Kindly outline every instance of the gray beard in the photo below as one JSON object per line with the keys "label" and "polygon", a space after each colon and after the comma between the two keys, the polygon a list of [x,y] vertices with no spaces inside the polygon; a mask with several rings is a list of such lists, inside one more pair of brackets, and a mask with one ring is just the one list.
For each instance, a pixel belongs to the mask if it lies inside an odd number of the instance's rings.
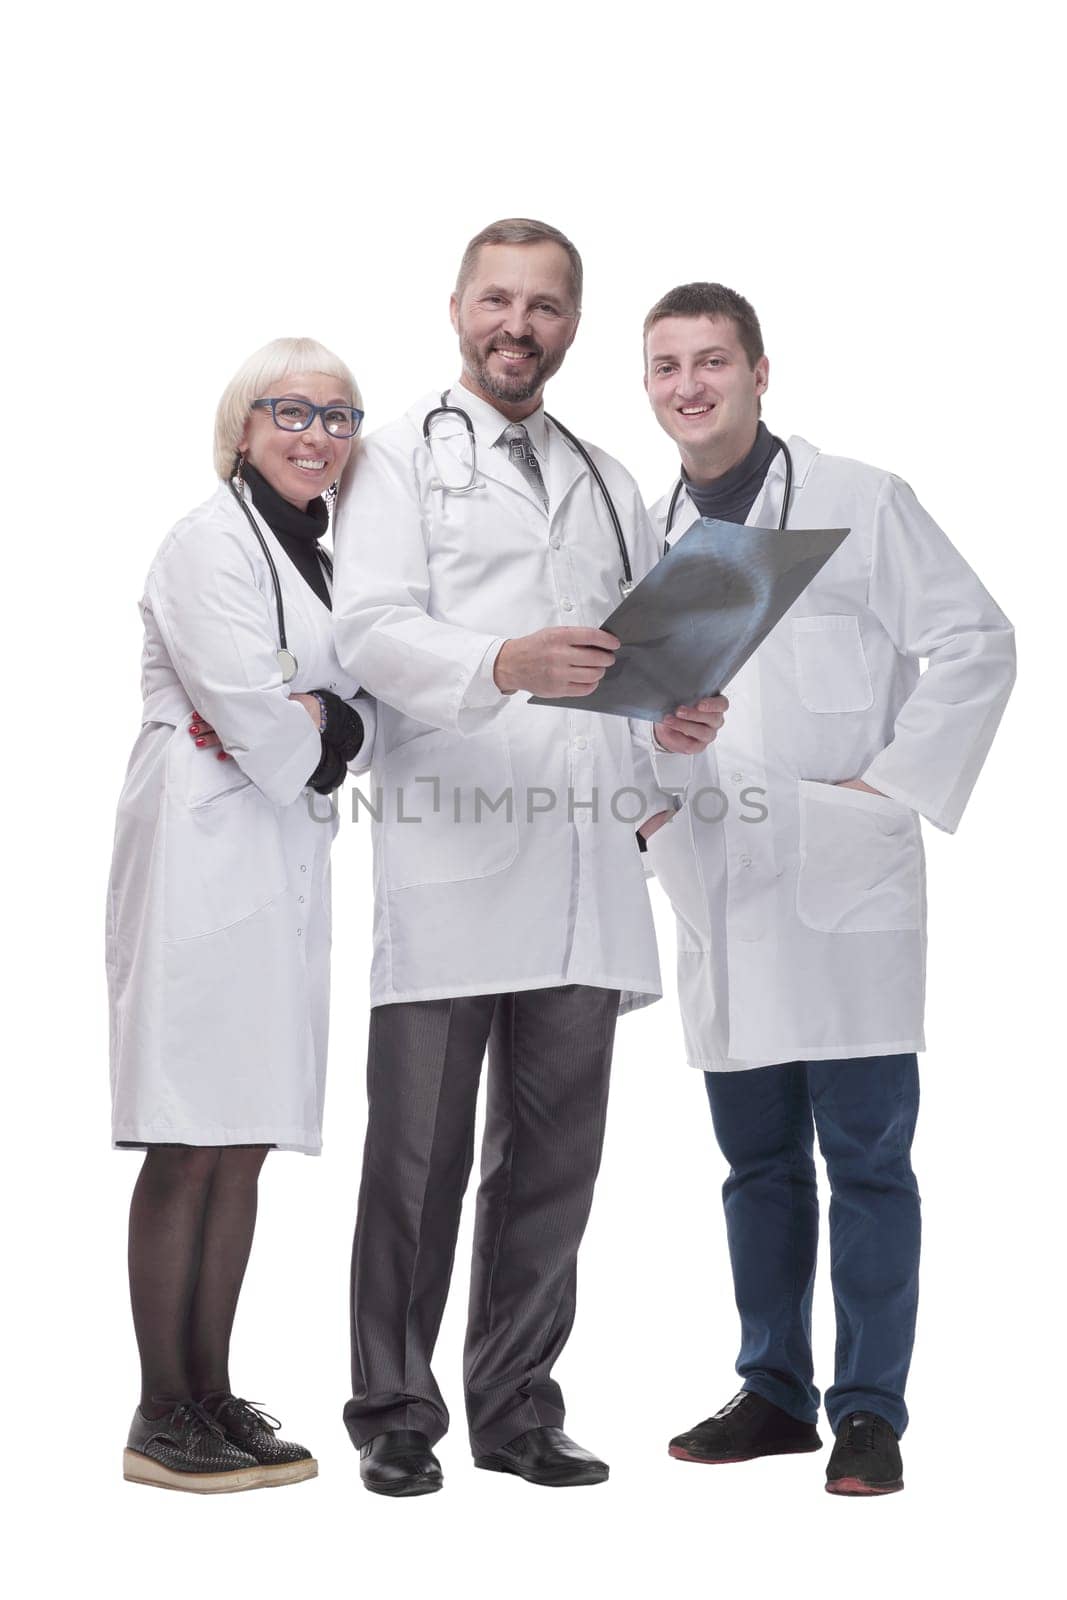
{"label": "gray beard", "polygon": [[497,376],[491,373],[474,348],[465,337],[461,335],[460,346],[463,364],[467,372],[481,390],[496,400],[510,405],[521,404],[535,397],[562,364],[562,354],[554,363],[543,355],[536,359],[533,373]]}

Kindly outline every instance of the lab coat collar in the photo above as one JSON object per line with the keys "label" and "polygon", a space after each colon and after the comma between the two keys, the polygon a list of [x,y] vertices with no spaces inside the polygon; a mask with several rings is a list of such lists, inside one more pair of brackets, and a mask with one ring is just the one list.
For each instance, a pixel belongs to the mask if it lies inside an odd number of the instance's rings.
{"label": "lab coat collar", "polygon": [[[745,525],[757,527],[776,526],[781,509],[780,498],[785,476],[785,464],[782,452],[778,451],[773,458],[762,486],[753,504]],[[820,453],[818,448],[799,436],[794,435],[785,440],[793,461],[793,493],[804,487],[811,468]],[[698,520],[700,514],[687,493],[683,488],[670,537],[671,545]],[[663,502],[665,517],[670,498],[669,491]]]}

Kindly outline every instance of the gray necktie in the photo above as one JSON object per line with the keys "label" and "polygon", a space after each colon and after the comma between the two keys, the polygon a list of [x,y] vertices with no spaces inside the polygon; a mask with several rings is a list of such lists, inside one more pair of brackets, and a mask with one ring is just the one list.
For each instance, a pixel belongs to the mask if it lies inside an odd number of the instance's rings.
{"label": "gray necktie", "polygon": [[546,489],[537,458],[525,427],[516,423],[508,426],[503,436],[507,444],[510,459],[535,491],[547,512],[549,503]]}

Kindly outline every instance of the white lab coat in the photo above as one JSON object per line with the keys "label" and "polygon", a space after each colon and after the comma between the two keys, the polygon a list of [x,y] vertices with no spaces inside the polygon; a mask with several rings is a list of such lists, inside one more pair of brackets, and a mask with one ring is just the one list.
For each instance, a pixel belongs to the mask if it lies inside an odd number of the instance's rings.
{"label": "white lab coat", "polygon": [[[925,882],[919,814],[941,829],[954,832],[998,725],[1014,679],[1014,637],[1008,621],[905,483],[874,467],[824,454],[793,437],[794,486],[790,528],[850,527],[849,537],[726,690],[731,705],[716,743],[694,761],[684,808],[649,841],[650,860],[677,913],[679,995],[690,1064],[706,1070],[735,1070],[782,1062],[914,1052],[924,1048]],[[749,516],[750,526],[778,526],[785,470],[779,453]],[[683,495],[676,511],[672,543],[698,518],[695,508]],[[676,760],[656,758],[662,782],[686,782]],[[857,776],[884,793],[886,799],[834,785]],[[668,495],[651,510],[662,539]]]}
{"label": "white lab coat", "polygon": [[[460,386],[450,396],[472,416],[477,438],[478,487],[466,496],[434,488],[439,472],[423,439],[423,417],[441,398],[428,394],[403,417],[370,438],[337,514],[335,622],[339,659],[379,699],[379,728],[368,799],[383,813],[374,826],[376,906],[371,1004],[580,984],[620,989],[622,1011],[658,999],[661,990],[652,916],[632,820],[618,821],[609,813],[612,796],[624,785],[654,791],[648,728],[583,710],[532,706],[526,693],[504,696],[492,682],[492,664],[502,640],[554,625],[598,626],[619,602],[620,554],[603,501],[579,455],[549,424],[543,472],[550,500],[550,519],[519,470],[494,443],[506,419]],[[617,506],[637,579],[655,562],[656,544],[636,484],[616,461],[592,450]],[[462,482],[465,434],[434,447],[452,482]],[[510,794],[512,805],[491,813],[477,797],[479,788],[492,802]],[[545,427],[539,416],[526,421],[535,441]],[[617,803],[621,812],[636,811],[638,802],[629,795]]]}
{"label": "white lab coat", "polygon": [[[330,614],[258,517],[279,574],[289,647],[300,662],[296,677],[284,688],[276,658],[278,631],[274,589],[262,549],[225,484],[172,530],[151,565],[143,600],[142,723],[120,796],[107,907],[107,965],[110,999],[113,1136],[115,1143],[266,1144],[313,1153],[319,1152],[327,1045],[330,925],[329,854],[336,823],[327,800],[305,787],[322,754],[319,734],[291,693],[326,687],[351,700],[358,684],[340,668],[333,646]],[[223,763],[194,744],[187,727],[194,708],[209,721],[233,759]],[[372,700],[359,700],[366,733],[359,761],[370,760],[376,716]]]}

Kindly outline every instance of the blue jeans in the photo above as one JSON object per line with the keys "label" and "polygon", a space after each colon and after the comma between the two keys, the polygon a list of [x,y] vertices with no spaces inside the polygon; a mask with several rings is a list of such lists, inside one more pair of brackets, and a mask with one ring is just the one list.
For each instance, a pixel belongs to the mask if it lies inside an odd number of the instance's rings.
{"label": "blue jeans", "polygon": [[812,1130],[816,1130],[830,1185],[830,1257],[837,1330],[834,1382],[824,1400],[833,1431],[849,1413],[862,1409],[880,1415],[901,1435],[907,1423],[904,1389],[914,1340],[920,1246],[920,1199],[909,1156],[919,1102],[918,1061],[912,1054],[831,1061],[796,1062],[745,1071],[704,1073],[717,1141],[731,1168],[722,1192],[742,1342],[736,1369],[744,1385],[804,1422],[816,1420],[820,1397],[812,1379],[811,1312],[818,1237],[818,1213]]}

